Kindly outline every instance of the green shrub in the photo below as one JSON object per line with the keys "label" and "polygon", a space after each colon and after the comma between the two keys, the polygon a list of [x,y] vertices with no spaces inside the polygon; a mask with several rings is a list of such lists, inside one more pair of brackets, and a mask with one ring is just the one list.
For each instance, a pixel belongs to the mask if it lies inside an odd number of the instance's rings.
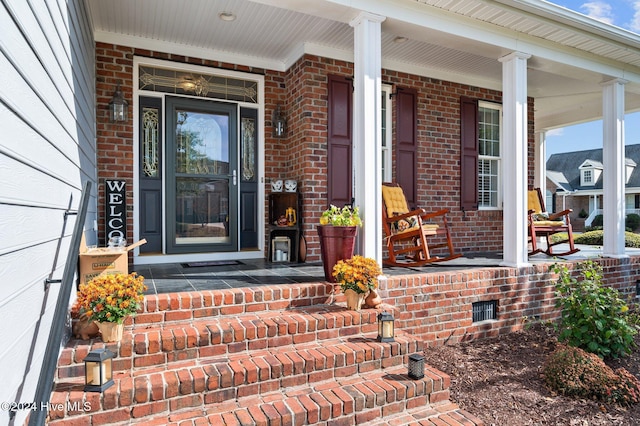
{"label": "green shrub", "polygon": [[595,216],[591,224],[592,227],[599,227],[603,226],[603,215],[601,214]]}
{"label": "green shrub", "polygon": [[603,242],[603,230],[595,230],[589,231],[575,236],[573,241],[577,244],[596,245],[602,246]]}
{"label": "green shrub", "polygon": [[585,209],[584,208],[578,213],[578,217],[581,218],[587,218],[589,215]]}
{"label": "green shrub", "polygon": [[563,395],[584,398],[594,399],[610,403],[615,403],[626,406],[636,403],[640,401],[640,381],[625,369],[621,368],[614,371],[597,356],[575,347],[560,345],[549,357],[543,367],[543,376],[546,384],[553,390]]}
{"label": "green shrub", "polygon": [[625,232],[625,247],[640,248],[640,235],[633,233],[629,232]]}
{"label": "green shrub", "polygon": [[[590,231],[583,233],[574,235],[574,242],[577,244],[593,245],[597,245],[601,246],[603,243],[603,230],[596,230],[594,231]],[[632,248],[640,248],[640,235],[629,232],[625,232],[625,246]],[[566,240],[566,233],[564,233],[564,237]],[[555,234],[552,238],[556,238]],[[560,234],[557,238],[561,238]]]}
{"label": "green shrub", "polygon": [[593,261],[589,260],[577,264],[577,270],[582,275],[578,280],[565,265],[553,264],[551,270],[559,275],[556,285],[556,307],[561,308],[560,331],[559,340],[597,355],[602,358],[607,357],[615,358],[630,353],[634,345],[634,336],[637,332],[637,328],[629,324],[627,320],[628,307],[616,289],[602,285],[602,267]]}
{"label": "green shrub", "polygon": [[603,230],[603,226],[588,226],[584,228],[586,232],[592,231]]}
{"label": "green shrub", "polygon": [[[560,233],[556,233],[550,236],[550,240],[553,244],[554,243],[565,241],[568,241],[568,234],[565,232],[558,232]],[[575,236],[574,238],[574,243],[575,241]]]}
{"label": "green shrub", "polygon": [[626,216],[625,221],[625,227],[629,228],[632,232],[637,230],[640,225],[640,215],[633,213],[631,213]]}

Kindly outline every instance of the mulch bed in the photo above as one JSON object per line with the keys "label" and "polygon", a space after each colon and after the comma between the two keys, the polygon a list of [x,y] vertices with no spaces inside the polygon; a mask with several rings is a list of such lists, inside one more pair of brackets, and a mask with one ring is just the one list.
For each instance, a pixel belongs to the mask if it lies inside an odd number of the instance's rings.
{"label": "mulch bed", "polygon": [[[458,403],[462,408],[482,419],[487,426],[562,425],[594,426],[607,425],[640,425],[640,404],[628,407],[604,404],[597,401],[570,398],[558,395],[547,389],[541,376],[543,364],[557,345],[556,332],[551,328],[536,323],[522,331],[503,336],[425,350],[425,362],[451,376],[451,400]],[[636,376],[640,378],[640,349],[636,348],[632,354],[617,360],[607,360],[607,364],[613,368],[623,367]],[[636,335],[636,344],[640,344],[640,337]]]}

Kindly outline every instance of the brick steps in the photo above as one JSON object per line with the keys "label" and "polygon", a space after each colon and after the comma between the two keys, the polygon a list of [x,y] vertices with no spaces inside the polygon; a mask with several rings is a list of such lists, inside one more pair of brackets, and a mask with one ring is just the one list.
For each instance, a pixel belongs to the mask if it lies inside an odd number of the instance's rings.
{"label": "brick steps", "polygon": [[[50,425],[166,424],[185,425],[351,425],[391,418],[399,424],[411,424],[408,419],[432,419],[437,425],[439,416],[448,421],[471,418],[449,402],[449,377],[426,365],[424,380],[412,381],[405,375],[408,355],[422,350],[422,342],[396,328],[395,342],[381,343],[376,340],[378,310],[347,311],[340,296],[331,294],[335,286],[326,283],[294,289],[283,286],[268,286],[249,289],[170,294],[146,297],[143,311],[125,327],[125,334],[122,342],[105,344],[98,338],[87,341],[72,339],[62,351],[49,414]],[[103,393],[83,392],[84,358],[90,350],[104,347],[114,352],[114,385]]]}
{"label": "brick steps", "polygon": [[[221,396],[229,396],[228,389],[233,388],[233,397],[244,397],[279,388],[302,385],[405,364],[407,355],[420,350],[420,345],[414,339],[399,332],[394,343],[380,343],[375,340],[376,334],[365,335],[361,337],[315,341],[299,345],[231,354],[227,356],[199,359],[192,361],[151,367],[116,373],[116,385],[104,393],[104,397],[96,401],[100,410],[116,409],[159,400],[169,400],[199,393],[205,400],[220,400]],[[59,381],[56,391],[57,397],[66,402],[64,393],[82,390],[82,376]]]}
{"label": "brick steps", "polygon": [[121,343],[105,345],[99,338],[93,341],[71,340],[61,353],[58,369],[58,378],[78,377],[84,374],[83,359],[90,350],[106,347],[117,355],[113,366],[114,372],[133,370],[151,365],[181,362],[191,359],[209,358],[243,352],[359,335],[377,330],[377,310],[364,310],[360,312],[346,311],[343,307],[334,305],[316,305],[318,306],[280,311],[270,311],[259,314],[247,314],[230,317],[213,317],[197,320],[188,320],[178,323],[127,326]]}
{"label": "brick steps", "polygon": [[450,403],[447,410],[437,411],[443,400],[448,403],[449,392],[445,385],[449,377],[428,368],[425,378],[420,380],[410,380],[403,365],[383,370],[376,370],[321,382],[290,387],[283,387],[271,392],[266,392],[256,396],[231,398],[225,401],[206,403],[200,408],[189,408],[173,411],[167,416],[144,418],[144,424],[181,424],[238,425],[246,424],[261,425],[313,425],[317,424],[358,425],[375,418],[392,415],[406,410],[430,408],[432,418],[445,414],[458,408]]}

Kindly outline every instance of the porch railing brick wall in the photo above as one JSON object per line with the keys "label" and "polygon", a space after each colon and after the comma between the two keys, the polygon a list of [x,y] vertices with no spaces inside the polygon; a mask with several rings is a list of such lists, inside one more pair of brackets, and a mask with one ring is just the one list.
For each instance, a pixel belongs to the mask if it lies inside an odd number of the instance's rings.
{"label": "porch railing brick wall", "polygon": [[[523,328],[528,323],[535,320],[550,321],[558,319],[560,313],[555,306],[554,292],[557,275],[549,271],[551,263],[522,268],[495,268],[465,271],[443,272],[439,274],[391,277],[380,285],[380,294],[385,302],[394,307],[394,315],[397,327],[421,339],[427,347],[438,346],[506,334]],[[635,294],[636,281],[640,279],[640,257],[619,259],[596,259],[603,267],[605,285],[618,289],[630,303],[636,303]],[[472,302],[497,300],[497,319],[472,323]],[[575,270],[575,264],[568,263],[568,267]]]}

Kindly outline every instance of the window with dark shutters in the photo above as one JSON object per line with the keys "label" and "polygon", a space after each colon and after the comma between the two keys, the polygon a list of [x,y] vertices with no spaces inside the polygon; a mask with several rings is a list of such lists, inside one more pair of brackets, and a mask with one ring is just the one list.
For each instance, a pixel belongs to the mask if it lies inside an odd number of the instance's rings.
{"label": "window with dark shutters", "polygon": [[352,202],[352,109],[353,87],[352,79],[346,76],[328,75],[328,123],[327,152],[328,174],[328,203],[341,207]]}
{"label": "window with dark shutters", "polygon": [[417,206],[417,146],[418,142],[417,137],[417,91],[414,89],[396,87],[396,109],[397,113],[396,124],[396,182],[402,187],[409,206]]}
{"label": "window with dark shutters", "polygon": [[465,97],[461,97],[460,107],[461,109],[460,117],[461,137],[461,159],[460,163],[461,167],[461,209],[464,211],[477,210],[478,206],[478,100]]}

